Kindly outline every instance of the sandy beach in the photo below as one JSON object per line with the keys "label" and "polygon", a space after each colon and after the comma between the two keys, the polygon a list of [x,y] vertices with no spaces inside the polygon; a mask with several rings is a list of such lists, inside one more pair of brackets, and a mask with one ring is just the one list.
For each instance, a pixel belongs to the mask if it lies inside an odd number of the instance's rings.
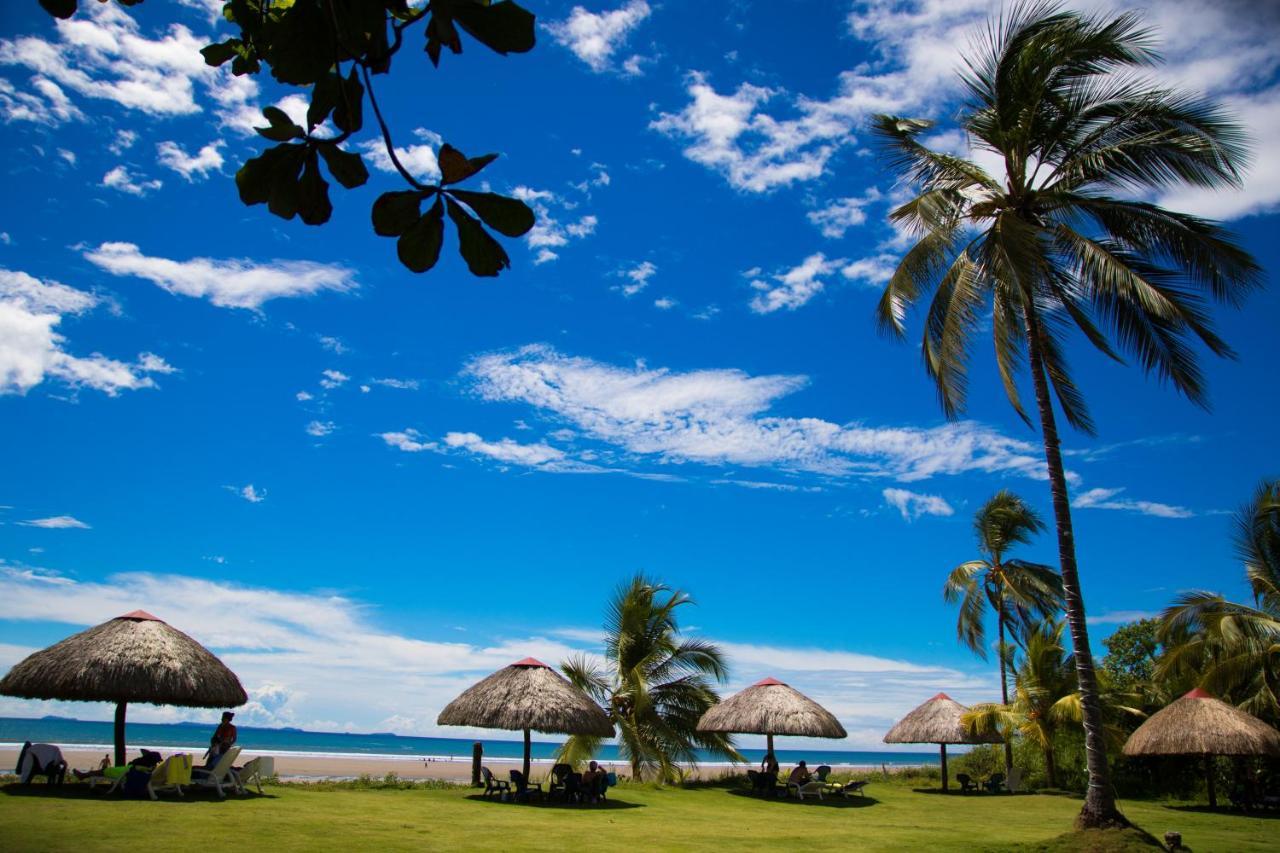
{"label": "sandy beach", "polygon": [[[465,783],[470,781],[470,760],[452,760],[348,755],[316,755],[254,750],[246,748],[241,757],[241,763],[257,755],[273,756],[277,775],[286,780],[352,779],[365,774],[378,779],[393,772],[403,779],[420,780],[444,780]],[[97,765],[107,751],[64,746],[63,753],[71,768],[85,770]],[[736,772],[744,772],[746,765],[736,768],[723,765],[699,766],[692,775],[701,779],[715,778]],[[509,769],[520,769],[520,761],[507,758],[486,759],[482,762],[501,778],[506,778]],[[18,750],[4,747],[0,752],[0,771],[9,772],[16,765]],[[541,780],[550,770],[551,761],[534,762],[532,775],[535,780]],[[629,767],[623,762],[603,762],[605,768],[624,776],[629,774]],[[842,765],[832,768],[837,772],[876,769],[863,766]],[[164,747],[155,749],[165,755],[189,750]],[[140,753],[131,747],[127,757],[134,758]]]}

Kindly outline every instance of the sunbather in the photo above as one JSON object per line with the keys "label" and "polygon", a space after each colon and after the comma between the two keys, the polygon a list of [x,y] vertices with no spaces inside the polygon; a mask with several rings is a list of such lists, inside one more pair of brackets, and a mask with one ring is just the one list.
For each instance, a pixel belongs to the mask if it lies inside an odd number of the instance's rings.
{"label": "sunbather", "polygon": [[808,783],[811,779],[811,775],[804,760],[801,760],[791,773],[788,780],[789,784],[802,786]]}

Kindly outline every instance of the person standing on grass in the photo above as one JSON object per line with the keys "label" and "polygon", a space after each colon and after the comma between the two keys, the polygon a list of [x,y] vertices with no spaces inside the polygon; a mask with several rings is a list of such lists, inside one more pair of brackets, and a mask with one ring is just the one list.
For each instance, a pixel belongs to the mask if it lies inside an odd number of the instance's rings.
{"label": "person standing on grass", "polygon": [[234,745],[238,735],[236,727],[231,722],[234,717],[234,713],[230,711],[224,711],[219,725],[211,738],[210,745],[206,758],[206,766],[211,767],[215,766],[222,755]]}

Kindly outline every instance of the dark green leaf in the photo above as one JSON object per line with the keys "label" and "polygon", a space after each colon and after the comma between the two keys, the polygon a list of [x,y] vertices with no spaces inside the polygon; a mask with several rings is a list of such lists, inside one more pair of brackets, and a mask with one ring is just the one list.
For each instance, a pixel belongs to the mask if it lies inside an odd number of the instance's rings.
{"label": "dark green leaf", "polygon": [[426,34],[427,40],[425,49],[434,66],[438,66],[442,47],[448,47],[452,53],[457,54],[461,52],[460,38],[455,27],[447,15],[436,9],[426,28]]}
{"label": "dark green leaf", "polygon": [[238,48],[241,43],[239,39],[233,38],[221,43],[211,44],[201,49],[200,52],[209,66],[216,67],[240,55]]}
{"label": "dark green leaf", "polygon": [[246,162],[237,172],[236,181],[242,203],[249,205],[269,202],[276,171],[280,168],[287,170],[291,167],[295,176],[304,146],[287,143],[283,143],[266,150],[261,155]]}
{"label": "dark green leaf", "polygon": [[364,88],[353,65],[348,78],[343,82],[339,97],[333,113],[334,124],[342,131],[346,133],[353,133],[360,130],[362,126],[362,106],[364,94]]}
{"label": "dark green leaf", "polygon": [[497,158],[498,154],[489,154],[470,159],[447,143],[440,148],[437,158],[442,177],[441,184],[446,185],[461,182],[477,173],[490,163]]}
{"label": "dark green leaf", "polygon": [[449,217],[457,226],[461,254],[473,275],[485,277],[496,276],[501,270],[510,266],[510,259],[500,244],[492,238],[478,221],[467,213],[462,207],[450,199],[446,199]]}
{"label": "dark green leaf", "polygon": [[334,62],[333,46],[325,13],[327,6],[314,0],[307,0],[288,7],[273,6],[273,14],[279,14],[278,19],[269,17],[263,28],[266,34],[264,55],[276,80],[283,83],[302,86],[311,85],[329,71]]}
{"label": "dark green leaf", "polygon": [[77,0],[39,0],[41,6],[47,12],[53,16],[60,19],[69,19],[77,11]]}
{"label": "dark green leaf", "polygon": [[431,269],[438,261],[443,238],[443,211],[438,197],[430,210],[406,230],[397,242],[397,253],[402,264],[412,271],[420,273]]}
{"label": "dark green leaf", "polygon": [[338,105],[341,97],[341,78],[336,73],[329,73],[317,80],[312,90],[311,98],[307,113],[308,132],[322,124]]}
{"label": "dark green leaf", "polygon": [[490,227],[507,237],[519,237],[528,232],[536,222],[533,211],[522,201],[492,193],[483,193],[460,190],[450,190],[451,195],[468,206]]}
{"label": "dark green leaf", "polygon": [[292,139],[301,138],[305,135],[301,127],[297,125],[280,108],[269,106],[263,109],[263,114],[271,124],[265,128],[259,127],[255,128],[260,135],[272,141],[283,142]]}
{"label": "dark green leaf", "polygon": [[320,225],[328,221],[332,213],[332,206],[328,193],[328,184],[321,175],[316,151],[312,148],[307,155],[301,179],[298,184],[297,203],[297,211],[303,222],[309,225]]}
{"label": "dark green leaf", "polygon": [[302,167],[307,151],[307,146],[299,144],[283,144],[275,149],[278,153],[272,165],[272,169],[268,207],[272,213],[285,219],[292,219],[298,212],[299,198],[298,172]]}
{"label": "dark green leaf", "polygon": [[522,53],[531,50],[535,43],[535,15],[513,2],[501,2],[485,5],[466,3],[458,3],[453,10],[455,20],[470,35],[499,54]]}
{"label": "dark green leaf", "polygon": [[335,143],[322,143],[318,147],[320,153],[324,158],[329,170],[335,179],[346,188],[351,189],[362,185],[368,180],[369,174],[359,154],[340,149]]}
{"label": "dark green leaf", "polygon": [[372,209],[372,220],[375,232],[381,236],[401,236],[419,219],[420,204],[424,196],[418,191],[385,192],[375,202]]}

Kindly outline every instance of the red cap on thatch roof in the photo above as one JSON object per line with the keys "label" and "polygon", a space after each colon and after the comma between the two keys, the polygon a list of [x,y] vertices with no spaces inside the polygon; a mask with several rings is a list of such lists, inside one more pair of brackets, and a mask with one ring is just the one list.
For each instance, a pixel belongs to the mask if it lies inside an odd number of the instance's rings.
{"label": "red cap on thatch roof", "polygon": [[926,701],[935,701],[942,700],[951,701],[950,697],[944,692],[940,692]]}
{"label": "red cap on thatch roof", "polygon": [[1198,687],[1196,687],[1186,693],[1182,698],[1201,699],[1215,699],[1216,697],[1204,690]]}
{"label": "red cap on thatch roof", "polygon": [[143,610],[139,609],[115,618],[122,619],[128,619],[140,621],[150,621],[163,622],[159,618]]}
{"label": "red cap on thatch roof", "polygon": [[786,686],[785,683],[778,680],[772,677],[767,677],[751,685],[756,687],[763,686],[779,685]]}
{"label": "red cap on thatch roof", "polygon": [[512,666],[529,667],[540,667],[550,669],[548,665],[532,657],[527,657],[512,664]]}

